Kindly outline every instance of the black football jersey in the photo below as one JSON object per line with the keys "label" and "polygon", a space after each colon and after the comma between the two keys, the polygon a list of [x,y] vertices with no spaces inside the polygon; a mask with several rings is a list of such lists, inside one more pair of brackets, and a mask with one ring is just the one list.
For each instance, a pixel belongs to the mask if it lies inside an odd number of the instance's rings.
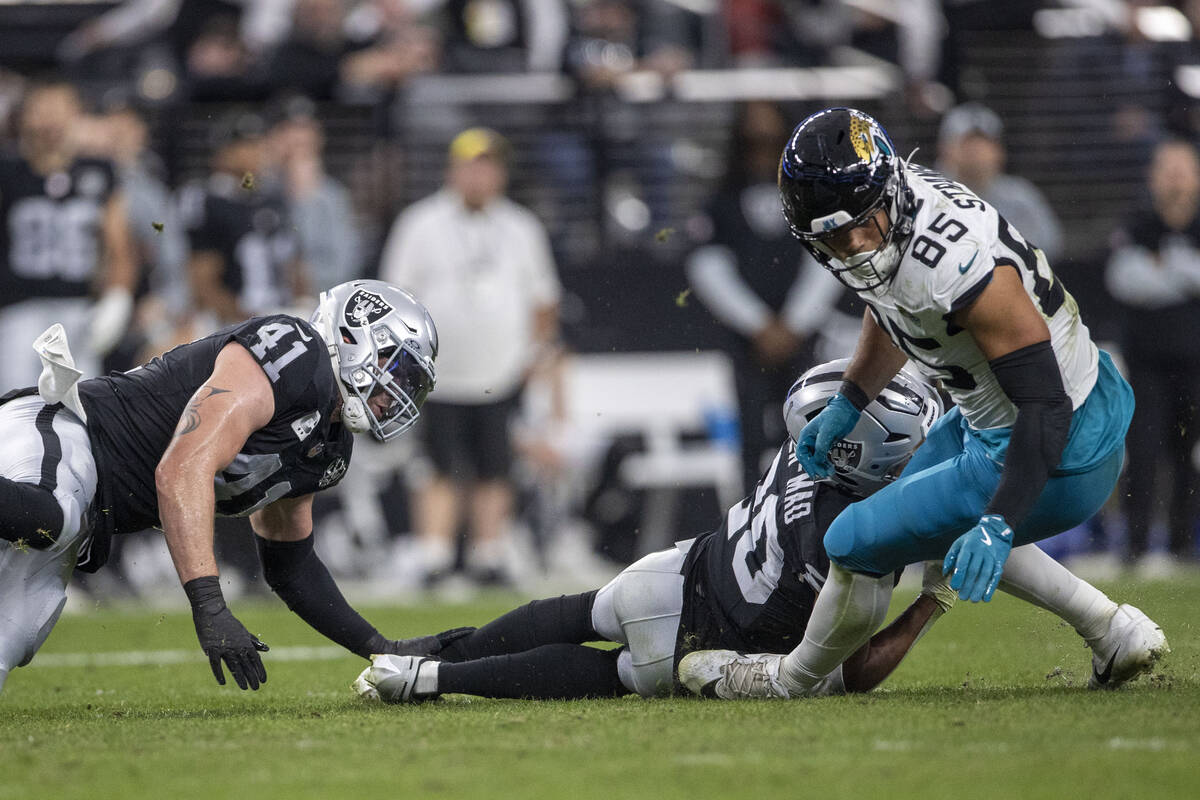
{"label": "black football jersey", "polygon": [[241,307],[253,313],[266,312],[285,306],[291,301],[291,283],[287,267],[298,254],[298,243],[283,198],[269,188],[257,185],[252,175],[240,180],[228,174],[216,174],[206,184],[192,184],[183,189],[180,196],[180,215],[186,227],[191,248],[193,252],[214,251],[220,254],[223,264],[222,285],[237,297]]}
{"label": "black football jersey", "polygon": [[830,523],[854,498],[829,484],[815,482],[800,468],[790,441],[783,444],[770,467],[749,496],[728,511],[720,529],[697,538],[688,552],[683,569],[685,578],[683,610],[677,640],[677,659],[693,649],[730,649],[745,652],[789,652],[802,640],[809,616],[830,567],[822,539]]}
{"label": "black football jersey", "polygon": [[67,169],[45,176],[36,174],[22,158],[2,158],[0,162],[0,284],[0,306],[38,297],[81,297],[90,294],[103,254],[102,225],[105,207],[116,187],[115,172],[110,162],[97,159],[76,159]]}
{"label": "black football jersey", "polygon": [[252,434],[231,464],[215,476],[216,514],[224,516],[243,516],[281,498],[302,496],[336,484],[343,477],[351,456],[352,435],[343,425],[330,421],[339,395],[327,350],[317,331],[306,321],[286,314],[255,318],[178,347],[133,370],[83,381],[79,385],[99,477],[95,515],[98,544],[103,545],[105,536],[160,526],[154,472],[191,397],[210,377],[219,351],[233,341],[245,347],[262,367],[272,385],[276,410],[270,422]]}

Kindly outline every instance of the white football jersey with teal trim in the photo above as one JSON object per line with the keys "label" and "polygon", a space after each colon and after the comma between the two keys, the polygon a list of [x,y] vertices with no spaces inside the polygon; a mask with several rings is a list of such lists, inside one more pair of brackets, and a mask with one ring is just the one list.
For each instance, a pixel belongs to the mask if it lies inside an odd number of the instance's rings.
{"label": "white football jersey with teal trim", "polygon": [[859,292],[889,337],[928,379],[939,380],[973,428],[980,430],[1013,426],[1017,409],[1006,396],[972,337],[950,320],[957,311],[973,302],[988,284],[995,268],[1006,263],[1016,268],[1029,295],[1046,320],[1066,392],[1077,409],[1087,397],[1097,378],[1098,350],[1080,317],[1076,302],[1052,272],[1042,252],[1033,247],[991,207],[964,186],[920,165],[906,164],[905,177],[917,204],[913,232],[892,280],[879,287]]}

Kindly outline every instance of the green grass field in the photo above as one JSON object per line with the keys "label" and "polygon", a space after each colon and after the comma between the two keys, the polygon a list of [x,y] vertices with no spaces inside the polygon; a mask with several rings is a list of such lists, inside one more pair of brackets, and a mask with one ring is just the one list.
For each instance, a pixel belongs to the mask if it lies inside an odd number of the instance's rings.
{"label": "green grass field", "polygon": [[[1200,619],[1200,578],[1172,583],[1105,585],[1113,596],[1140,606],[1165,627],[1173,650],[1156,675],[1115,693],[1086,691],[1089,657],[1075,633],[1047,614],[1000,595],[986,607],[959,606],[934,629],[885,685],[869,695],[803,701],[730,703],[690,698],[543,703],[453,698],[414,707],[366,706],[347,687],[364,662],[315,650],[313,660],[266,661],[270,682],[257,694],[215,685],[202,654],[170,665],[98,666],[81,654],[195,649],[189,615],[103,611],[63,618],[33,666],[13,671],[0,702],[0,798],[399,798],[530,798],[885,797],[1158,798],[1197,797],[1200,783],[1200,646],[1192,622]],[[469,606],[368,609],[368,616],[384,631],[409,634],[483,622],[520,600],[496,596]],[[277,649],[326,644],[278,604],[234,605],[241,619]]]}

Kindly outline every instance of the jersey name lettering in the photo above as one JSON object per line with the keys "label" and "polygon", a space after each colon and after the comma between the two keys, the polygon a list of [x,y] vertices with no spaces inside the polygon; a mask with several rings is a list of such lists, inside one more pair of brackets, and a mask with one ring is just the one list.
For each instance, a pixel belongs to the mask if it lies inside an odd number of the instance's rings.
{"label": "jersey name lettering", "polygon": [[802,474],[791,478],[787,481],[784,498],[784,524],[790,524],[800,518],[811,514],[814,482],[807,476]]}

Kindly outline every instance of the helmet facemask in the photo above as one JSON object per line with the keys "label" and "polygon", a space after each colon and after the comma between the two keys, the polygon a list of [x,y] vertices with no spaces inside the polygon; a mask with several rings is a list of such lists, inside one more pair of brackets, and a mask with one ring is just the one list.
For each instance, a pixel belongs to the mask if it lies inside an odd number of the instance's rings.
{"label": "helmet facemask", "polygon": [[[433,379],[421,364],[421,357],[404,342],[396,344],[387,328],[378,328],[371,335],[375,341],[377,357],[374,363],[367,363],[351,372],[350,381],[343,383],[349,391],[365,408],[370,431],[377,440],[385,442],[401,435],[415,424],[424,400],[432,389]],[[379,407],[377,400],[382,394],[391,401],[377,413],[374,409]]]}
{"label": "helmet facemask", "polygon": [[[888,182],[899,185],[881,193],[879,201],[860,217],[831,230],[817,235],[797,236],[812,256],[845,285],[855,291],[871,290],[888,282],[895,274],[911,231],[911,219],[904,211],[902,202],[907,190],[902,177],[896,174]],[[856,254],[845,259],[839,258],[826,243],[849,228],[871,224],[879,231],[881,242],[876,249]],[[886,230],[880,225],[877,212],[883,209],[888,222]]]}

